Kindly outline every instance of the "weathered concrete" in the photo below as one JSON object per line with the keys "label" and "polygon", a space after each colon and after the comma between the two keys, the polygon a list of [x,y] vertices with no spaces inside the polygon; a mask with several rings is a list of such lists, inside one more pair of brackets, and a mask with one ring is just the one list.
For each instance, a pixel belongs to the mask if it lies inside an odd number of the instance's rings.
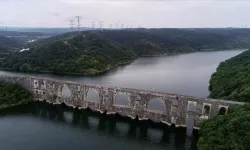
{"label": "weathered concrete", "polygon": [[[89,108],[102,112],[100,113],[107,112],[107,114],[113,114],[118,113],[126,115],[132,118],[138,117],[141,120],[146,119],[159,120],[167,124],[174,124],[177,126],[186,126],[187,122],[187,115],[190,114],[194,115],[194,127],[199,128],[200,123],[204,120],[215,116],[219,113],[220,109],[224,109],[227,114],[228,109],[238,105],[242,105],[245,103],[223,100],[219,100],[207,98],[202,98],[157,92],[155,92],[125,88],[113,87],[109,87],[98,85],[86,85],[72,82],[55,80],[51,79],[31,77],[15,76],[8,76],[0,75],[0,78],[6,81],[20,84],[20,85],[31,92],[36,100],[50,102],[48,103],[59,104],[65,103],[66,105],[81,109]],[[151,110],[147,107],[151,99],[157,99],[162,102],[165,108],[165,111]],[[118,105],[114,103],[118,94],[126,95],[129,101],[129,105]],[[88,99],[88,91],[95,91],[98,95],[99,99],[95,101]],[[194,107],[194,111],[189,111],[190,106]],[[62,92],[66,90],[69,93]]]}

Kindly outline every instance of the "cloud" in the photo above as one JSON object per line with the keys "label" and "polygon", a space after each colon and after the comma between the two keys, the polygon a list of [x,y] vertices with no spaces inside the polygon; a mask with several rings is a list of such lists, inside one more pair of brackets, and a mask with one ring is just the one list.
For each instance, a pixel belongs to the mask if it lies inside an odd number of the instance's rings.
{"label": "cloud", "polygon": [[0,0],[0,22],[4,22],[5,25],[16,26],[52,26],[67,27],[70,19],[74,19],[76,15],[82,16],[81,22],[82,26],[90,26],[93,22],[104,21],[104,26],[108,27],[112,23],[114,27],[117,21],[121,24],[137,26],[140,25],[144,27],[220,27],[233,26],[240,27],[244,25],[250,25],[250,20],[248,19],[246,14],[250,14],[250,1],[244,0],[236,1],[238,0]]}

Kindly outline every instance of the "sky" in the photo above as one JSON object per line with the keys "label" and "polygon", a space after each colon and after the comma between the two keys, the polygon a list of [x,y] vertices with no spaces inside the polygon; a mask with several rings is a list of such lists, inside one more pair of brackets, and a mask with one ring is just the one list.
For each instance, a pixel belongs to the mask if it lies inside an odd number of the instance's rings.
{"label": "sky", "polygon": [[103,27],[110,27],[112,23],[113,28],[117,26],[131,27],[137,27],[139,26],[147,28],[190,28],[197,27],[195,28],[210,27],[239,27],[250,26],[250,0],[0,0],[0,26],[36,27],[69,27],[70,21],[72,19],[76,22],[76,16],[81,16],[81,26],[87,27],[91,27],[93,22],[95,23],[95,27],[99,27],[101,20],[103,23]]}

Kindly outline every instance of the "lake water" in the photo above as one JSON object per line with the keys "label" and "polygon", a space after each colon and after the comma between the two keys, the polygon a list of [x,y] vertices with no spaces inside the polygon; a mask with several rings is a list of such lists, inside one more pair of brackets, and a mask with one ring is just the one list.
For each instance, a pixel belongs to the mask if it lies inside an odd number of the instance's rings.
{"label": "lake water", "polygon": [[[197,135],[195,131],[193,137],[187,137],[185,129],[169,127],[161,124],[155,124],[148,122],[137,122],[117,116],[105,116],[85,110],[78,111],[62,106],[57,106],[41,103],[35,103],[2,111],[0,119],[0,150],[54,150],[58,149],[62,150],[66,150],[70,149],[75,150],[81,149],[92,150],[119,150],[126,149],[134,150],[145,149],[150,150],[173,149],[183,150],[192,149],[196,149]],[[208,87],[211,74],[216,71],[218,64],[225,60],[243,52],[243,50],[232,50],[228,51],[204,52],[158,57],[148,57],[140,58],[129,65],[120,67],[102,75],[91,77],[45,74],[9,73],[11,72],[0,71],[1,74],[11,74],[39,76],[88,84],[99,84],[103,85],[124,87],[140,89],[163,92],[194,96],[205,97],[209,95]]]}

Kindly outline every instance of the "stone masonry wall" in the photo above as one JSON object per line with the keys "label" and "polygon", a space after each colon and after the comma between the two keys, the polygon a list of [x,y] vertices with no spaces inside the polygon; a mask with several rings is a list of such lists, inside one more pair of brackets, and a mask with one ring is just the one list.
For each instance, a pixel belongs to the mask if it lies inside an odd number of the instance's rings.
{"label": "stone masonry wall", "polygon": [[[194,115],[194,127],[198,128],[201,122],[205,119],[207,119],[215,116],[219,113],[220,109],[224,109],[224,112],[227,113],[229,109],[238,105],[243,105],[244,103],[223,100],[219,100],[206,98],[202,98],[187,96],[172,94],[157,92],[146,91],[142,90],[125,88],[113,87],[108,87],[97,85],[87,85],[65,81],[61,81],[49,79],[31,77],[11,76],[5,76],[1,75],[0,78],[6,81],[20,84],[22,86],[26,89],[30,91],[36,100],[42,101],[46,101],[55,104],[60,104],[64,103],[69,106],[77,108],[84,109],[88,107],[95,110],[102,112],[102,113],[106,111],[107,114],[113,114],[118,113],[123,114],[132,118],[136,118],[137,116],[140,120],[147,119],[158,120],[164,123],[169,124],[174,124],[177,126],[186,126],[187,122],[187,115]],[[153,99],[157,99],[162,102],[165,107],[165,111],[153,110],[148,109],[149,102]],[[114,103],[116,96],[121,93],[125,94],[129,101],[129,105],[118,105]],[[98,95],[99,99],[97,101],[87,100],[88,90],[94,90]],[[69,88],[70,94],[65,96],[62,90],[64,88]],[[195,110],[189,110],[192,106]]]}

